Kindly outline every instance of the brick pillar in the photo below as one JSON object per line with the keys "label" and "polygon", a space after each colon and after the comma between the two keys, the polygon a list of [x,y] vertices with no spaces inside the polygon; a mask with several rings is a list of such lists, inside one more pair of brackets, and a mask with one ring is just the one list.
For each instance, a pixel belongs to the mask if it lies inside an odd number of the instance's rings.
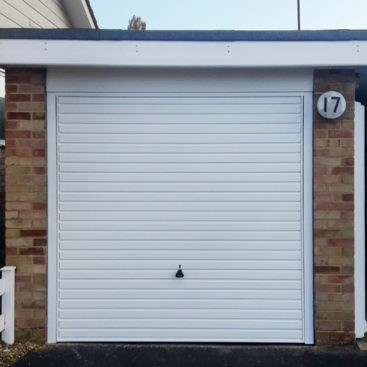
{"label": "brick pillar", "polygon": [[46,323],[47,284],[46,279],[46,222],[47,186],[45,152],[46,146],[45,95],[45,69],[17,69],[7,68],[6,73],[6,99],[5,108],[6,120],[5,125],[6,147],[5,171],[6,181],[6,265],[16,265],[16,307],[15,311],[16,323],[16,339],[45,341]]}
{"label": "brick pillar", "polygon": [[[353,70],[316,70],[314,76],[314,147],[313,151],[314,167],[314,295],[315,321],[315,338],[317,344],[349,343],[355,339],[354,328],[354,223],[354,187],[354,142],[353,138],[355,78]],[[343,94],[347,102],[347,110],[338,120],[326,120],[319,115],[315,108],[318,97],[324,92],[329,90],[335,90]]]}

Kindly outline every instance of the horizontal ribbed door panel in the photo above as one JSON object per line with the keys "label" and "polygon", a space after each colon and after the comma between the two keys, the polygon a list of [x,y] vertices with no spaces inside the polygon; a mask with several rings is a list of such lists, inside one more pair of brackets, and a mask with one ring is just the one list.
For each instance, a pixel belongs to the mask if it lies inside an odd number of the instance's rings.
{"label": "horizontal ribbed door panel", "polygon": [[[59,341],[137,341],[304,342],[302,211],[302,150],[303,104],[302,96],[272,93],[248,95],[198,93],[175,95],[152,93],[114,96],[61,96],[57,97],[58,219],[58,309],[57,332]],[[180,264],[185,278],[174,277]]]}

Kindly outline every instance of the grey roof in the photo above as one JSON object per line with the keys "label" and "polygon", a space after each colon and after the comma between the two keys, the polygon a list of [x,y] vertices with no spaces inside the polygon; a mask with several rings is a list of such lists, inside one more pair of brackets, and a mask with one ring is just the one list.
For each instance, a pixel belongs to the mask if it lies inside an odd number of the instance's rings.
{"label": "grey roof", "polygon": [[125,40],[148,41],[204,41],[211,42],[220,41],[224,42],[245,41],[340,41],[350,41],[367,40],[367,30],[333,30],[311,31],[173,31],[138,31],[95,29],[16,29],[0,29],[0,39],[38,39],[61,40],[98,40],[121,41]]}

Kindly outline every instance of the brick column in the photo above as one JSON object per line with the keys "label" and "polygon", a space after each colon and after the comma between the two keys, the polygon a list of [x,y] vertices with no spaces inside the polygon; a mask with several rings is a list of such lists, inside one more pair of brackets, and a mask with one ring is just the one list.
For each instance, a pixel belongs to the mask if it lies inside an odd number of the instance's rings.
{"label": "brick column", "polygon": [[[314,77],[314,148],[313,152],[314,166],[314,295],[315,321],[315,336],[317,344],[349,343],[355,339],[354,328],[354,205],[354,175],[354,142],[353,138],[355,78],[353,70],[316,70]],[[319,96],[324,92],[330,90],[335,90],[343,94],[347,102],[347,110],[338,120],[326,120],[319,115],[316,110],[316,103]]]}
{"label": "brick column", "polygon": [[45,96],[45,69],[17,69],[7,68],[6,73],[6,101],[5,106],[6,120],[5,125],[6,147],[5,172],[6,180],[6,265],[16,265],[16,307],[15,311],[16,323],[16,339],[45,341],[47,288],[46,277],[46,233],[47,225],[46,220],[47,186],[45,153],[46,145]]}

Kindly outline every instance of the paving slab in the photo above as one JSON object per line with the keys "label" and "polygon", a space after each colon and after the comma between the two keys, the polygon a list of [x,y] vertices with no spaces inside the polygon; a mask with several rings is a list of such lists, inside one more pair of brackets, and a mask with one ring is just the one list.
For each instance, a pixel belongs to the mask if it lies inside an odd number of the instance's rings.
{"label": "paving slab", "polygon": [[237,367],[284,367],[288,366],[297,367],[367,367],[367,352],[359,349],[357,345],[324,347],[309,346],[255,345],[233,345],[151,344],[56,344],[36,352],[31,352],[12,366],[17,367],[75,367],[80,366],[87,367],[116,366],[131,367]]}

